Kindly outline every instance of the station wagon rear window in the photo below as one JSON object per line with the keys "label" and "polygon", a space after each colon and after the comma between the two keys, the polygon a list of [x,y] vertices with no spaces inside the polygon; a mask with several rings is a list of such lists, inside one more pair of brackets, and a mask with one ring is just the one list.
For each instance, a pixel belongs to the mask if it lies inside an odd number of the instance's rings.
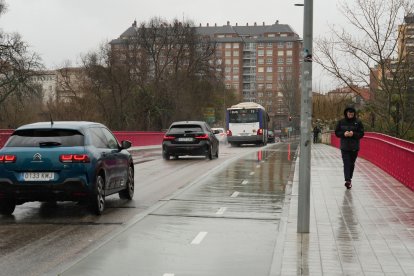
{"label": "station wagon rear window", "polygon": [[202,127],[199,125],[175,125],[171,127],[169,131],[169,134],[181,134],[195,132],[203,132]]}
{"label": "station wagon rear window", "polygon": [[27,129],[23,130],[18,130],[14,132],[4,147],[39,147],[58,146],[63,147],[84,146],[84,136],[79,131],[70,129]]}

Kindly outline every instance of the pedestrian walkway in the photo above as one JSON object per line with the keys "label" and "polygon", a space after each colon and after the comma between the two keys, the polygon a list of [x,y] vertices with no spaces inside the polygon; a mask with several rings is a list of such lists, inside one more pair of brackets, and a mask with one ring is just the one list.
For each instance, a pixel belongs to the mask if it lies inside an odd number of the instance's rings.
{"label": "pedestrian walkway", "polygon": [[284,232],[278,240],[271,275],[414,275],[414,192],[377,167],[362,158],[358,158],[355,170],[352,189],[348,190],[344,187],[342,161],[339,149],[323,144],[314,144],[312,148],[311,173],[310,234],[297,234],[298,185],[299,163],[297,159],[291,193],[286,200],[288,207],[282,220],[281,227]]}

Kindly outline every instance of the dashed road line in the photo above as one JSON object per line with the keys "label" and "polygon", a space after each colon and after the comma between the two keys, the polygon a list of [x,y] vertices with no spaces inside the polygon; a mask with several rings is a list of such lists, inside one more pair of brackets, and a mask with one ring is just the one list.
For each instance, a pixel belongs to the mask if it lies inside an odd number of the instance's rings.
{"label": "dashed road line", "polygon": [[191,243],[191,244],[196,245],[200,244],[203,240],[207,234],[209,232],[200,232],[193,240]]}
{"label": "dashed road line", "polygon": [[243,180],[241,184],[244,185],[248,184],[249,181],[247,180]]}
{"label": "dashed road line", "polygon": [[234,198],[238,196],[239,194],[238,190],[237,192],[236,190],[230,197]]}
{"label": "dashed road line", "polygon": [[223,215],[224,213],[227,209],[227,207],[220,207],[218,211],[215,213],[218,215]]}
{"label": "dashed road line", "polygon": [[250,172],[250,175],[254,175],[256,173],[254,172]]}

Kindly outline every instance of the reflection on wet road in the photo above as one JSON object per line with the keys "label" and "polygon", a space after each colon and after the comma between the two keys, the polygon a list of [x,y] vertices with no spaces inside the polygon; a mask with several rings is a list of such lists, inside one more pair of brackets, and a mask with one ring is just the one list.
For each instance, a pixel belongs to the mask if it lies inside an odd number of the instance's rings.
{"label": "reflection on wet road", "polygon": [[[125,231],[84,258],[78,263],[64,272],[63,275],[224,275],[268,275],[270,269],[287,182],[293,177],[291,167],[297,144],[282,143],[260,148],[245,155],[237,161],[226,163],[212,174],[176,192],[139,219]],[[175,160],[167,164],[180,164],[184,160]]]}

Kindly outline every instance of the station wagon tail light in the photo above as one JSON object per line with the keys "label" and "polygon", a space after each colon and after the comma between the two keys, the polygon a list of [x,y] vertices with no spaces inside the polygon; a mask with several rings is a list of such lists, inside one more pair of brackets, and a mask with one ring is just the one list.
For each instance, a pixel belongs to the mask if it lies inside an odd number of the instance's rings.
{"label": "station wagon tail light", "polygon": [[90,161],[89,156],[86,154],[64,154],[60,155],[60,161],[63,163],[89,163]]}
{"label": "station wagon tail light", "polygon": [[169,136],[165,135],[163,138],[163,141],[170,141],[175,139],[175,137],[173,136]]}
{"label": "station wagon tail light", "polygon": [[257,135],[263,135],[263,129],[258,129],[257,131]]}
{"label": "station wagon tail light", "polygon": [[231,130],[227,130],[226,132],[227,136],[232,136],[232,134]]}
{"label": "station wagon tail light", "polygon": [[197,136],[194,138],[201,140],[208,140],[209,138],[208,134],[204,134],[202,135]]}
{"label": "station wagon tail light", "polygon": [[14,155],[0,155],[0,163],[15,163],[16,161],[16,156]]}

